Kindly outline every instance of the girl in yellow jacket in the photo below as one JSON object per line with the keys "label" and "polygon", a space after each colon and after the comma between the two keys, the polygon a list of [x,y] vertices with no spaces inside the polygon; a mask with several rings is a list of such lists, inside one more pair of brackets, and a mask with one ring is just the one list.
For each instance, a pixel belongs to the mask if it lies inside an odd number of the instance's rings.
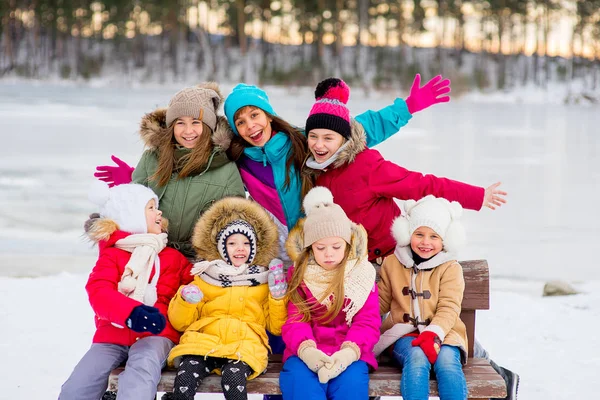
{"label": "girl in yellow jacket", "polygon": [[274,258],[278,250],[278,238],[277,229],[271,218],[261,206],[250,200],[230,197],[220,200],[202,215],[194,229],[192,243],[202,261],[195,264],[192,270],[195,279],[191,284],[181,287],[170,303],[168,314],[169,320],[174,328],[184,332],[179,343],[169,354],[168,363],[178,368],[172,393],[164,394],[163,399],[193,399],[200,381],[212,372],[221,373],[223,394],[227,400],[247,399],[246,382],[262,373],[267,368],[269,347],[266,329],[276,335],[281,335],[281,328],[287,317],[287,305],[285,299],[287,288],[282,262]]}
{"label": "girl in yellow jacket", "polygon": [[432,366],[435,372],[441,400],[467,400],[467,388],[462,366],[467,357],[467,338],[465,325],[460,319],[461,306],[464,289],[463,269],[452,253],[464,244],[464,230],[458,219],[463,212],[459,203],[429,196],[418,201],[410,200],[405,203],[406,217],[398,217],[393,224],[392,231],[397,243],[394,254],[386,258],[381,269],[381,280],[378,284],[381,315],[389,313],[382,323],[381,329],[382,335],[374,350],[377,355],[392,345],[393,356],[402,368],[401,392],[404,400],[420,400],[429,398],[429,377]]}

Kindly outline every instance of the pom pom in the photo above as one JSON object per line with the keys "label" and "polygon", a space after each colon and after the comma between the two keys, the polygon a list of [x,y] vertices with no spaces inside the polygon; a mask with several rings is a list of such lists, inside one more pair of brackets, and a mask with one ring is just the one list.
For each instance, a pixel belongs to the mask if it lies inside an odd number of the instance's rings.
{"label": "pom pom", "polygon": [[412,200],[409,200],[405,201],[404,205],[404,209],[407,214],[409,214],[412,209],[416,204],[417,203],[416,201],[411,199]]}
{"label": "pom pom", "polygon": [[104,206],[108,201],[110,197],[110,192],[109,187],[107,183],[99,180],[95,180],[90,187],[88,194],[88,199],[93,203],[99,206]]}
{"label": "pom pom", "polygon": [[465,230],[461,222],[457,221],[452,221],[449,225],[446,232],[443,242],[444,249],[449,252],[454,253],[458,252],[466,243],[466,235]]}
{"label": "pom pom", "polygon": [[156,286],[148,285],[144,294],[143,304],[150,306],[154,306],[157,300],[157,291]]}
{"label": "pom pom", "polygon": [[458,202],[455,201],[449,202],[449,209],[452,220],[460,218],[462,216],[463,210],[462,206]]}
{"label": "pom pom", "polygon": [[348,102],[350,89],[344,81],[340,79],[334,78],[329,78],[320,82],[317,86],[315,90],[315,99],[318,100],[322,98],[326,98],[335,99],[340,101],[345,104]]}
{"label": "pom pom", "polygon": [[127,296],[132,293],[135,289],[137,281],[131,275],[127,275],[129,276],[124,277],[118,285],[118,289],[119,291]]}
{"label": "pom pom", "polygon": [[330,190],[324,187],[320,186],[316,186],[308,192],[303,201],[303,207],[307,216],[313,209],[323,205],[329,205],[333,204],[333,196]]}
{"label": "pom pom", "polygon": [[410,244],[411,235],[409,234],[410,230],[410,225],[408,220],[405,216],[401,216],[396,219],[392,225],[392,234],[398,245],[402,247],[407,246]]}

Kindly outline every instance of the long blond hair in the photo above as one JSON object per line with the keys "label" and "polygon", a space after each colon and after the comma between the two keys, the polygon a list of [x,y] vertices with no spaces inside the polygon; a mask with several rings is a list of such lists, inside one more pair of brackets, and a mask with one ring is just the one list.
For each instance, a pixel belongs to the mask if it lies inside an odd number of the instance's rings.
{"label": "long blond hair", "polygon": [[178,173],[177,179],[182,179],[199,172],[203,168],[205,168],[212,153],[213,148],[212,135],[213,131],[209,126],[202,122],[203,129],[198,141],[190,153],[186,155],[179,161],[175,159],[175,151],[177,144],[174,134],[174,127],[177,120],[174,120],[168,128],[168,135],[163,136],[161,142],[157,148],[158,156],[158,165],[156,171],[150,178],[151,181],[157,182],[158,186],[165,186],[169,181],[173,172],[176,163],[184,166]]}
{"label": "long blond hair", "polygon": [[[312,246],[305,248],[296,261],[293,273],[289,284],[288,293],[288,298],[298,309],[298,314],[302,316],[299,322],[309,322],[312,318],[311,314],[319,308],[326,297],[317,300],[317,302],[311,304],[300,295],[301,285],[303,281],[309,262],[315,262],[312,250]],[[349,257],[351,245],[347,245],[344,253],[344,257],[336,269],[334,277],[325,291],[324,297],[333,294],[333,302],[325,314],[318,318],[318,322],[326,324],[334,320],[341,311],[344,305],[344,287],[345,267]]]}

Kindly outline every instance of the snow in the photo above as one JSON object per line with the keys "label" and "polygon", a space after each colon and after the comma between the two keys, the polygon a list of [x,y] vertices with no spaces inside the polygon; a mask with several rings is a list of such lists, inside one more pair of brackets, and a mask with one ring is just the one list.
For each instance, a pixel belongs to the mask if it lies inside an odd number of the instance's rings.
{"label": "snow", "polygon": [[[473,94],[417,114],[405,128],[378,148],[385,157],[407,168],[483,186],[502,180],[501,187],[509,192],[508,204],[496,211],[466,212],[464,219],[470,244],[460,258],[465,259],[487,258],[491,274],[491,310],[478,313],[477,336],[496,362],[521,374],[520,399],[596,398],[591,391],[592,373],[600,369],[600,272],[597,261],[590,260],[599,240],[597,201],[600,190],[599,106],[574,106],[551,100],[563,95],[551,88],[543,97],[535,90],[514,94]],[[93,332],[93,316],[83,288],[97,252],[80,234],[86,215],[94,210],[86,195],[96,165],[109,163],[111,153],[135,165],[143,150],[136,129],[142,114],[165,104],[180,86],[127,87],[60,85],[48,83],[0,82],[0,223],[0,318],[4,329],[0,330],[0,352],[6,356],[0,368],[3,383],[0,399],[28,398],[55,399],[64,380],[89,346]],[[312,104],[311,89],[266,88],[280,116],[301,126]],[[394,93],[371,93],[368,97],[358,89],[351,92],[350,109],[354,114],[388,105]],[[545,280],[565,279],[583,293],[573,296],[548,298],[540,296]],[[223,93],[228,93],[233,85],[223,85]]]}

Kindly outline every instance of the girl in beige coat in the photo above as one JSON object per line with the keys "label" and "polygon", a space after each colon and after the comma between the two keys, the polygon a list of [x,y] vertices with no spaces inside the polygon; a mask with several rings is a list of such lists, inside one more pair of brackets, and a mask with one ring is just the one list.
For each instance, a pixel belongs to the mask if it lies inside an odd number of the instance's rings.
{"label": "girl in beige coat", "polygon": [[392,232],[398,244],[393,255],[386,258],[381,269],[381,280],[378,285],[381,315],[389,313],[382,323],[382,335],[374,350],[377,355],[390,346],[393,350],[393,356],[402,368],[401,393],[405,400],[424,400],[429,398],[429,381],[430,371],[433,366],[438,383],[439,395],[442,400],[463,400],[467,398],[467,386],[462,367],[467,357],[467,338],[465,324],[459,319],[464,288],[462,268],[452,253],[464,243],[464,231],[461,224],[456,220],[462,213],[462,207],[456,202],[450,202],[445,199],[428,196],[416,202],[410,199],[405,205],[407,218],[401,216],[393,223]]}

